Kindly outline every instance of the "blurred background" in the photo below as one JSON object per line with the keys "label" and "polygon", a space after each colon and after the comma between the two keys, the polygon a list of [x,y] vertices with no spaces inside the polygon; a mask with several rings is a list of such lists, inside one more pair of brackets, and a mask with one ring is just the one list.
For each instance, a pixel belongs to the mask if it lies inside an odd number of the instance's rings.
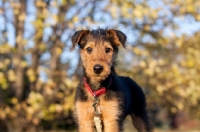
{"label": "blurred background", "polygon": [[[0,132],[71,132],[76,131],[76,126],[73,119],[74,103],[74,92],[77,85],[81,74],[78,51],[78,48],[72,52],[69,51],[71,43],[70,39],[74,32],[81,29],[112,28],[120,30],[127,35],[127,49],[120,48],[116,67],[118,74],[131,77],[142,87],[146,95],[150,119],[155,128],[154,132],[167,132],[171,131],[184,132],[189,132],[200,131],[200,0],[95,0],[0,0]],[[125,122],[125,132],[133,132],[129,117]]]}

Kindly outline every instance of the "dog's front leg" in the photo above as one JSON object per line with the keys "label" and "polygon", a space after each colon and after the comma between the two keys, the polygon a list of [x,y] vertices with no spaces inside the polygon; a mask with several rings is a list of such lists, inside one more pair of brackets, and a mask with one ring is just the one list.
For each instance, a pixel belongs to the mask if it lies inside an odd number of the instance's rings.
{"label": "dog's front leg", "polygon": [[112,131],[116,132],[120,132],[118,124],[119,123],[115,120],[104,120],[104,132],[114,132]]}
{"label": "dog's front leg", "polygon": [[120,128],[118,120],[119,118],[120,113],[121,113],[119,109],[119,102],[114,100],[115,101],[108,101],[102,102],[102,113],[104,128],[104,132],[120,132]]}
{"label": "dog's front leg", "polygon": [[87,102],[83,102],[77,101],[75,107],[76,105],[76,114],[78,125],[78,132],[94,132],[94,127],[93,114],[94,116],[93,112],[93,108],[91,107],[92,106],[88,104],[91,104]]}

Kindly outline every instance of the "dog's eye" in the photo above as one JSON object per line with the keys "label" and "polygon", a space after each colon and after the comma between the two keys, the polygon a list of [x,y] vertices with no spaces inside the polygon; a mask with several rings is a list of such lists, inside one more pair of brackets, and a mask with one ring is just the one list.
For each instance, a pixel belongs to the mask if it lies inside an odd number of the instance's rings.
{"label": "dog's eye", "polygon": [[87,48],[86,49],[87,53],[90,53],[88,54],[92,53],[92,50],[94,50],[90,47],[89,47]]}
{"label": "dog's eye", "polygon": [[105,51],[107,53],[111,52],[113,50],[110,48],[106,48]]}

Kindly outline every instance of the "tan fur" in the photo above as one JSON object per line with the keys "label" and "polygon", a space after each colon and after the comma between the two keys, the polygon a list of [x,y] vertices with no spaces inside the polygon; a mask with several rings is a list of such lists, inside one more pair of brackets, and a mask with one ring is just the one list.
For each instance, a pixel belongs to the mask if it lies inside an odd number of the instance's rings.
{"label": "tan fur", "polygon": [[77,101],[75,105],[76,109],[76,115],[78,120],[79,126],[79,132],[94,132],[94,124],[93,120],[94,116],[94,110],[92,106],[91,107],[92,101],[87,102],[83,102]]}
{"label": "tan fur", "polygon": [[113,132],[111,131],[115,130],[115,132],[119,132],[117,131],[119,130],[117,121],[118,119],[118,115],[122,112],[119,109],[119,101],[115,100],[110,100],[112,101],[105,100],[103,97],[99,99],[101,100],[100,103],[100,107],[102,115],[102,117],[105,129],[104,132]]}
{"label": "tan fur", "polygon": [[[72,42],[73,45],[70,50],[72,51],[72,49],[73,51],[78,41],[81,40],[81,37],[89,33],[89,30],[85,30],[82,32],[81,33],[78,37],[77,40],[77,42]],[[84,41],[81,41],[80,44],[84,43]]]}
{"label": "tan fur", "polygon": [[[113,48],[112,48],[111,44],[105,41],[103,42],[97,42],[101,44],[95,44],[95,42],[93,41],[89,41],[86,46],[82,49],[80,51],[81,58],[83,66],[86,68],[86,72],[87,76],[91,77],[91,82],[93,83],[98,82],[105,79],[111,72],[110,68],[113,64],[114,59],[116,58],[116,54],[113,52]],[[95,64],[101,64],[104,68],[103,72],[99,75],[98,75],[93,72],[93,68]],[[89,47],[93,49],[93,50],[91,54],[88,54],[86,50]],[[110,53],[107,53],[105,52],[105,48],[111,48],[112,50]]]}
{"label": "tan fur", "polygon": [[121,42],[120,42],[118,37],[117,36],[115,31],[113,30],[108,30],[108,32],[111,36],[112,38],[113,36],[114,43],[119,46],[120,45],[122,45]]}
{"label": "tan fur", "polygon": [[[116,131],[114,132],[118,132],[119,128],[118,127],[117,118],[121,111],[119,110],[119,106],[118,108],[120,102],[115,99],[116,100],[105,100],[105,95],[103,95],[99,97],[100,101],[99,107],[100,109],[103,122],[104,128],[104,132],[111,132],[114,130]],[[94,114],[94,109],[92,106],[93,102],[92,101],[93,97],[87,90],[86,92],[89,98],[87,102],[85,102],[77,101],[75,105],[76,109],[76,115],[78,119],[79,129],[80,132],[94,132],[94,120],[93,122]],[[87,121],[89,122],[86,122]]]}

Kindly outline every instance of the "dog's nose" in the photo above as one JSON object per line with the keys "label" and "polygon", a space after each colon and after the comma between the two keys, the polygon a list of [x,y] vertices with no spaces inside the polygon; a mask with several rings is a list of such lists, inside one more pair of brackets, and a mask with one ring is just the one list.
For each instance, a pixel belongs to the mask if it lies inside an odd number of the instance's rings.
{"label": "dog's nose", "polygon": [[95,65],[94,65],[93,69],[96,74],[100,74],[103,70],[103,66],[102,66],[98,64],[97,64]]}

